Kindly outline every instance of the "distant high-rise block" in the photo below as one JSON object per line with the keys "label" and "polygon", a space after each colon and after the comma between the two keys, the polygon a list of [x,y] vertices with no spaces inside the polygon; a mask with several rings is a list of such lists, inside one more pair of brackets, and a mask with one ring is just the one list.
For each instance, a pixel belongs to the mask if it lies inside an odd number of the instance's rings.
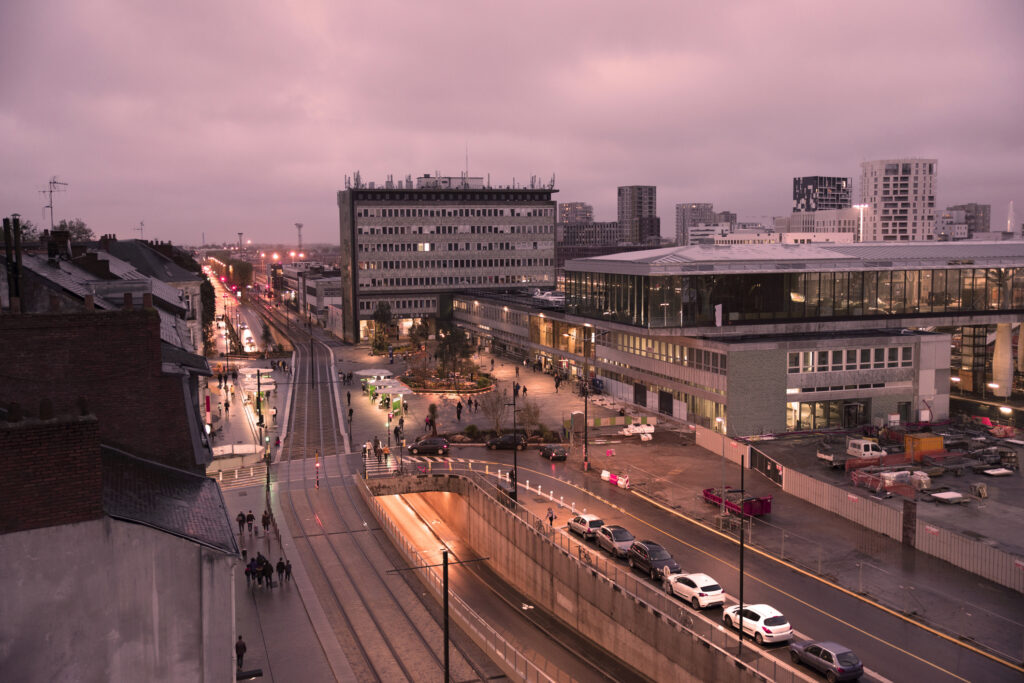
{"label": "distant high-rise block", "polygon": [[719,222],[712,203],[705,203],[690,202],[676,204],[676,244],[680,246],[690,244],[690,229],[700,225],[713,225]]}
{"label": "distant high-rise block", "polygon": [[656,186],[620,186],[618,190],[618,222],[623,231],[626,240],[636,243],[655,242],[660,242],[660,220],[657,215]]}
{"label": "distant high-rise block", "polygon": [[964,212],[969,237],[973,237],[976,232],[991,232],[991,205],[987,204],[969,203],[947,207],[946,212],[959,211]]}
{"label": "distant high-rise block", "polygon": [[589,223],[593,222],[594,214],[592,205],[582,202],[567,202],[558,204],[558,223]]}
{"label": "distant high-rise block", "polygon": [[863,241],[923,241],[935,239],[935,200],[937,165],[937,159],[907,158],[903,159],[890,159],[861,162],[862,172],[860,190],[862,204],[866,204],[870,210],[865,212]]}
{"label": "distant high-rise block", "polygon": [[850,208],[851,204],[851,179],[844,177],[811,176],[793,178],[793,212],[800,212]]}

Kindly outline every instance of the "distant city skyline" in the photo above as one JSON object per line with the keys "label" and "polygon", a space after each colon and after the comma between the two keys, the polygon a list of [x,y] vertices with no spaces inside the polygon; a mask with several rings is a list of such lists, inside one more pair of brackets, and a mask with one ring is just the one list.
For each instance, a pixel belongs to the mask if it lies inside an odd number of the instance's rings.
{"label": "distant city skyline", "polygon": [[[335,196],[353,170],[374,181],[433,173],[489,177],[494,186],[556,178],[556,201],[591,203],[595,222],[616,220],[618,186],[655,185],[662,236],[673,238],[676,203],[699,201],[730,208],[742,222],[762,222],[791,213],[793,178],[818,175],[853,178],[853,197],[859,197],[860,163],[877,159],[919,157],[939,160],[936,208],[975,203],[991,205],[991,225],[1005,225],[1008,202],[1024,207],[1024,87],[1024,2],[946,3],[928,9],[873,0],[853,6],[808,7],[802,3],[742,4],[662,3],[623,21],[619,4],[573,1],[500,14],[487,5],[379,3],[315,7],[251,6],[243,14],[228,6],[204,5],[200,22],[188,6],[116,3],[95,6],[59,0],[52,3],[6,3],[0,11],[9,38],[0,45],[0,70],[8,95],[0,103],[0,134],[5,162],[0,169],[0,210],[49,227],[42,190],[53,175],[69,185],[54,195],[55,219],[82,218],[96,232],[136,238],[142,221],[146,238],[188,243],[233,241],[239,231],[256,242],[291,243],[301,221],[304,243],[332,243],[338,231]],[[677,40],[681,25],[687,26],[688,41]]]}

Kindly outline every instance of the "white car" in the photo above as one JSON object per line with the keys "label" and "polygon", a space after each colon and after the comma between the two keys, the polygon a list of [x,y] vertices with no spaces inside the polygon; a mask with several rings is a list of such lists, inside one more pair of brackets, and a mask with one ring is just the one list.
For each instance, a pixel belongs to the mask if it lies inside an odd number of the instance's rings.
{"label": "white car", "polygon": [[585,539],[593,539],[598,531],[604,524],[603,520],[592,514],[582,514],[573,517],[568,523],[568,529],[571,531],[581,535]]}
{"label": "white car", "polygon": [[[793,635],[793,630],[788,621],[777,609],[765,604],[744,605],[742,619],[743,631],[752,636],[757,644],[782,642],[790,640]],[[739,605],[733,605],[723,610],[723,622],[734,628],[738,628],[739,616]]]}
{"label": "white car", "polygon": [[725,595],[721,586],[710,576],[700,573],[692,574],[671,574],[665,578],[664,585],[666,592],[685,601],[690,602],[694,609],[702,609],[717,605],[723,605],[725,601]]}

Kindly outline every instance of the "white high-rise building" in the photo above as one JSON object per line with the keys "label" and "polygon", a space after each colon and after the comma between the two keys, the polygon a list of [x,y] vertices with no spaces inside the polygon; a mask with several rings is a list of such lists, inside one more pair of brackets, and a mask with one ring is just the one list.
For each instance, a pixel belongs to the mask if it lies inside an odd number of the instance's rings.
{"label": "white high-rise building", "polygon": [[866,204],[869,210],[865,212],[863,241],[923,241],[935,239],[935,200],[937,165],[937,159],[908,158],[904,159],[888,159],[863,162],[860,189],[861,203]]}

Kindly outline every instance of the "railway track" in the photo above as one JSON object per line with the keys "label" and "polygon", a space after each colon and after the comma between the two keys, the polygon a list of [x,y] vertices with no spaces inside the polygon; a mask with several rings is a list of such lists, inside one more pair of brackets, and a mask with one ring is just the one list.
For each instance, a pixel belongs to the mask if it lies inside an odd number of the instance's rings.
{"label": "railway track", "polygon": [[[307,339],[296,345],[294,385],[280,467],[284,469],[278,483],[282,506],[319,600],[354,673],[360,681],[435,681],[444,678],[443,633],[435,615],[439,610],[411,572],[387,573],[405,564],[353,489],[352,478],[360,458],[345,454],[343,426],[338,410],[336,375],[327,345]],[[452,681],[488,680],[484,668],[453,644],[451,651]]]}

